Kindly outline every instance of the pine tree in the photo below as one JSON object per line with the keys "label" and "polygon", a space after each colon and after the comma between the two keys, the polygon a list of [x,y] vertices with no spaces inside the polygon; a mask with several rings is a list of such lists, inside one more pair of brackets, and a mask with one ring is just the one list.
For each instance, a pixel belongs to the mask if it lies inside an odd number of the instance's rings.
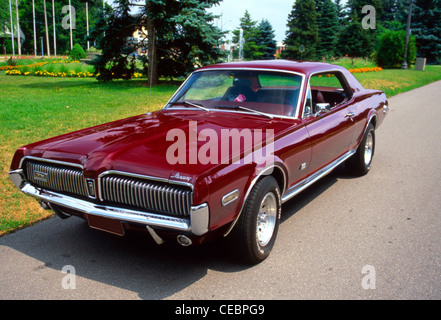
{"label": "pine tree", "polygon": [[[347,4],[348,16],[346,24],[341,31],[337,47],[339,51],[342,55],[348,55],[354,57],[369,57],[374,53],[378,43],[379,28],[381,21],[379,18],[383,13],[383,9],[381,0],[348,0]],[[370,5],[375,8],[375,24],[374,29],[367,29],[363,28],[362,22],[365,15],[363,12],[363,6]]]}
{"label": "pine tree", "polygon": [[112,10],[108,10],[102,19],[97,22],[97,27],[92,34],[94,36],[105,33],[101,40],[99,45],[102,49],[102,54],[93,62],[95,66],[96,72],[100,75],[96,78],[101,81],[108,81],[114,79],[130,79],[135,71],[135,60],[128,55],[134,50],[126,44],[127,38],[132,35],[133,29],[127,26],[137,25],[136,17],[130,15],[130,0],[118,0]]}
{"label": "pine tree", "polygon": [[[219,4],[220,0],[207,0],[203,1],[185,0],[147,0],[144,9],[136,15],[130,14],[131,6],[130,0],[115,0],[115,10],[107,14],[108,18],[99,21],[96,33],[106,33],[100,45],[104,52],[95,65],[100,73],[100,80],[110,80],[116,78],[129,78],[135,71],[132,59],[128,54],[134,51],[139,47],[148,47],[148,58],[144,60],[144,71],[148,76],[150,84],[156,84],[159,76],[172,77],[186,76],[196,67],[217,62],[224,55],[220,49],[221,39],[224,33],[212,24],[215,16],[206,10],[215,4]],[[136,45],[128,46],[126,42],[127,37],[135,30],[142,30],[144,27],[147,31],[147,37]]]}
{"label": "pine tree", "polygon": [[260,32],[257,21],[252,20],[250,13],[246,10],[243,17],[240,20],[240,24],[239,28],[233,31],[233,42],[239,44],[240,39],[240,29],[244,30],[243,31],[244,44],[243,47],[243,58],[246,60],[250,60],[261,59],[264,55],[262,47],[258,45],[258,40],[260,36]]}
{"label": "pine tree", "polygon": [[321,16],[317,19],[318,23],[319,41],[317,45],[317,53],[319,57],[326,57],[324,56],[333,57],[336,53],[336,46],[338,39],[339,27],[338,23],[337,8],[335,4],[330,0],[316,0],[317,11]]}
{"label": "pine tree", "polygon": [[441,0],[415,0],[412,13],[412,34],[416,37],[417,53],[417,57],[427,57],[427,63],[436,64],[441,62]]}
{"label": "pine tree", "polygon": [[275,34],[271,24],[267,19],[263,19],[259,25],[258,28],[260,32],[257,41],[257,45],[262,48],[263,55],[260,59],[269,60],[274,59],[274,56],[277,49],[277,44],[275,40]]}
{"label": "pine tree", "polygon": [[342,2],[342,0],[335,0],[335,4],[337,13],[337,19],[340,26],[342,27],[346,21],[347,16],[347,12],[346,11],[345,6]]}
{"label": "pine tree", "polygon": [[[318,14],[316,10],[316,5],[314,0],[297,0],[294,4],[291,12],[288,18],[286,37],[285,42],[287,49],[282,52],[282,57],[289,59],[297,59],[301,58],[307,60],[314,60],[317,56],[316,51],[316,47],[319,40],[317,21]],[[301,46],[304,46],[304,51],[302,54],[299,50]]]}

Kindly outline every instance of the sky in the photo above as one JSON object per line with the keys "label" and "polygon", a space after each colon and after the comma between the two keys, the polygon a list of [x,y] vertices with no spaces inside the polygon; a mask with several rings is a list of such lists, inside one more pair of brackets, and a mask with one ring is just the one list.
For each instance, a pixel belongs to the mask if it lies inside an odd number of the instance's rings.
{"label": "sky", "polygon": [[275,32],[275,41],[282,41],[285,39],[285,35],[288,16],[291,11],[295,0],[223,0],[219,6],[215,6],[208,11],[210,11],[218,15],[222,15],[222,18],[215,23],[225,31],[239,29],[240,19],[244,16],[246,9],[250,13],[252,20],[259,22],[263,19],[267,19],[272,26]]}

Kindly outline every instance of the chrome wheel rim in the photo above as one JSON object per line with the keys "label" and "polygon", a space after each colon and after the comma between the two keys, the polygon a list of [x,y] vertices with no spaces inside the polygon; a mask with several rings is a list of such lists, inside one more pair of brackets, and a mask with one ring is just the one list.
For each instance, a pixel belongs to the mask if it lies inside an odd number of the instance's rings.
{"label": "chrome wheel rim", "polygon": [[270,241],[273,235],[275,228],[276,224],[277,208],[277,202],[276,198],[274,194],[270,192],[266,194],[261,203],[260,206],[257,218],[257,239],[261,247],[262,246],[266,246]]}
{"label": "chrome wheel rim", "polygon": [[369,132],[366,138],[364,156],[364,161],[366,166],[368,167],[370,164],[372,159],[374,142],[372,133],[370,132]]}

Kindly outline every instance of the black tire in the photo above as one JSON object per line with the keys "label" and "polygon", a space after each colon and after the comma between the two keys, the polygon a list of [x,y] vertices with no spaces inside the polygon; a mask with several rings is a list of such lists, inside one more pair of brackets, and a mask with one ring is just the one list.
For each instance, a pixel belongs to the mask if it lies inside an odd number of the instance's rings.
{"label": "black tire", "polygon": [[369,171],[371,167],[375,151],[375,128],[371,122],[368,126],[360,144],[356,151],[356,153],[347,161],[347,165],[351,173],[355,175],[360,176],[366,175]]}
{"label": "black tire", "polygon": [[266,259],[269,255],[275,243],[280,222],[281,208],[281,199],[279,187],[277,181],[271,176],[267,176],[256,183],[248,198],[243,211],[233,231],[232,236],[236,250],[240,258],[247,263],[256,264]]}

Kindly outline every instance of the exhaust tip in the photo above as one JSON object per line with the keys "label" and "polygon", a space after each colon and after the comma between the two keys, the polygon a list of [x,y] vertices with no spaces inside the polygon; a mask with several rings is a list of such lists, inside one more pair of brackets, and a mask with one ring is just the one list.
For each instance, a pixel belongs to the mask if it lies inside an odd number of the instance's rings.
{"label": "exhaust tip", "polygon": [[177,242],[181,245],[185,247],[190,246],[192,243],[191,239],[184,235],[178,235],[177,238]]}
{"label": "exhaust tip", "polygon": [[51,208],[49,204],[49,203],[43,201],[39,201],[39,203],[42,209],[46,210],[50,210]]}

